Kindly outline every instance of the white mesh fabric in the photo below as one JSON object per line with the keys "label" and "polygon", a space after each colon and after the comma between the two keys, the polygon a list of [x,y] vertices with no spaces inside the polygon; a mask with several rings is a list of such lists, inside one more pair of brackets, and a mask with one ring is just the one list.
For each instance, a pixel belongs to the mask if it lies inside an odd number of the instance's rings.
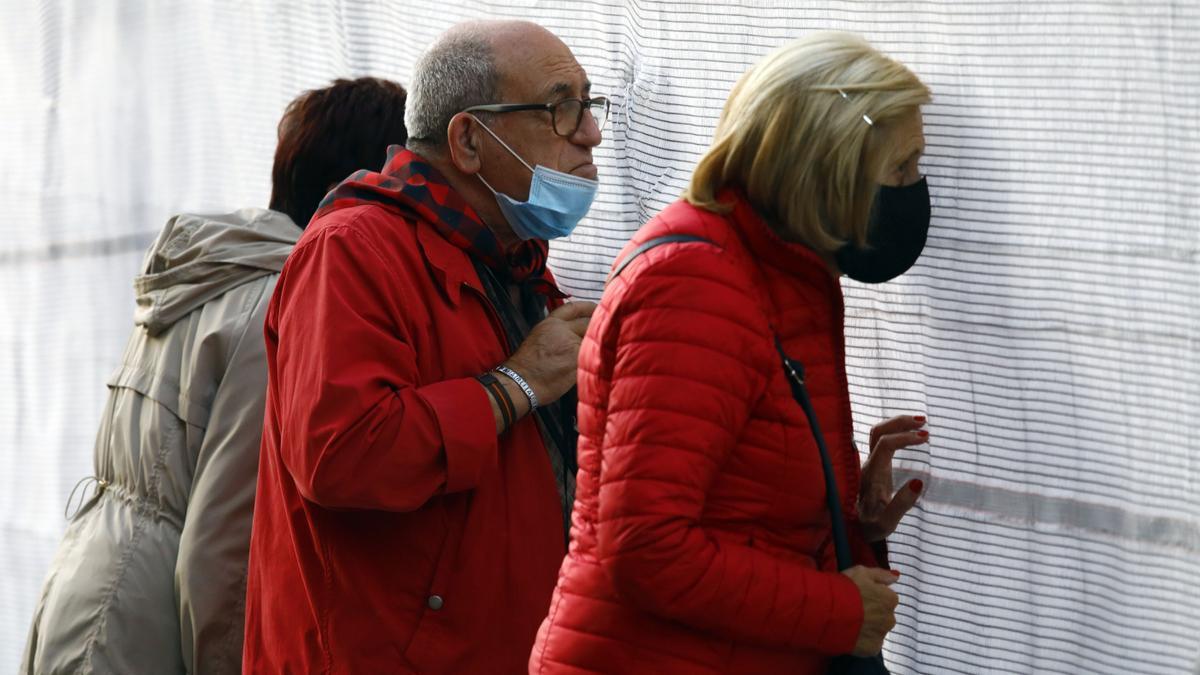
{"label": "white mesh fabric", "polygon": [[431,38],[457,20],[476,17],[535,18],[565,39],[614,107],[597,160],[603,185],[590,216],[571,239],[553,244],[551,264],[565,287],[584,298],[596,298],[612,259],[637,227],[680,194],[736,77],[765,51],[813,29],[856,31],[913,68],[936,93],[925,114],[934,221],[926,253],[911,274],[877,288],[847,282],[848,361],[861,441],[873,420],[901,412],[928,413],[932,447],[900,454],[908,475],[925,477],[928,493],[891,542],[904,603],[886,653],[896,673],[1200,673],[1200,603],[1192,589],[1200,574],[1200,329],[1200,4],[1180,1],[1110,2],[939,0],[896,2],[753,3],[562,0],[555,2],[311,2],[78,3],[46,0],[0,7],[0,195],[8,205],[0,251],[0,671],[15,669],[41,582],[64,525],[61,509],[72,484],[91,473],[92,442],[111,372],[132,322],[131,280],[145,247],[170,213],[266,205],[277,118],[293,95],[338,76],[379,75],[408,82],[412,62]]}

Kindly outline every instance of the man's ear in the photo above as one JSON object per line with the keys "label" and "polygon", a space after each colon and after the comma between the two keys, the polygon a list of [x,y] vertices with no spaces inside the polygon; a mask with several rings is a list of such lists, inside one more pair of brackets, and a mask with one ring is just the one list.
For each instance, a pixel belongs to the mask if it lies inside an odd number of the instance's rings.
{"label": "man's ear", "polygon": [[454,167],[460,172],[467,175],[473,175],[479,172],[481,165],[481,160],[479,154],[479,140],[476,120],[468,114],[460,113],[451,118],[447,128],[447,146],[450,160]]}

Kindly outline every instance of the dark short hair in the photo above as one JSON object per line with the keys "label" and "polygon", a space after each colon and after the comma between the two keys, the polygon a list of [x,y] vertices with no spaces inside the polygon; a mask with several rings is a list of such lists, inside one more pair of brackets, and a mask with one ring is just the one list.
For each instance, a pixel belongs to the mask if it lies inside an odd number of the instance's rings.
{"label": "dark short hair", "polygon": [[289,104],[279,124],[278,141],[272,173],[273,185],[269,208],[285,213],[301,228],[306,227],[321,200],[332,186],[359,169],[380,170],[385,162],[387,147],[393,144],[403,145],[407,139],[404,117],[407,92],[401,85],[384,79],[365,77],[356,79],[337,79],[328,87],[307,91]]}

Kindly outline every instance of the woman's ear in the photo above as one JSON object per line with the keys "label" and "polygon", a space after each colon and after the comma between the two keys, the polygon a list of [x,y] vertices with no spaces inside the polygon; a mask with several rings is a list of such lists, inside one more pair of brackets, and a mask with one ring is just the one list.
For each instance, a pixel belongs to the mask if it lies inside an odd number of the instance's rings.
{"label": "woman's ear", "polygon": [[468,175],[473,175],[479,172],[481,164],[478,148],[478,134],[474,117],[468,114],[460,113],[451,118],[447,128],[447,144],[450,161],[459,172]]}

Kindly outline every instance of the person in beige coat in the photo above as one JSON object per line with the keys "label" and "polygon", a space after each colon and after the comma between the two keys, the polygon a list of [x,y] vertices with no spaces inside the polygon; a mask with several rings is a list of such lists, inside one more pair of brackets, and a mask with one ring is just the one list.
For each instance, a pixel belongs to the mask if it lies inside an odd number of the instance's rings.
{"label": "person in beige coat", "polygon": [[391,81],[365,78],[337,81],[327,88],[307,92],[291,103],[280,123],[270,209],[246,209],[219,216],[180,215],[170,219],[148,252],[134,284],[137,301],[133,331],[118,369],[108,381],[109,394],[94,448],[95,476],[85,480],[88,496],[76,509],[43,586],[21,668],[22,674],[107,673],[162,675],[173,673],[241,673],[246,571],[267,379],[263,327],[268,301],[285,260],[326,191],[355,170],[382,167],[388,144],[404,144],[405,89]]}

